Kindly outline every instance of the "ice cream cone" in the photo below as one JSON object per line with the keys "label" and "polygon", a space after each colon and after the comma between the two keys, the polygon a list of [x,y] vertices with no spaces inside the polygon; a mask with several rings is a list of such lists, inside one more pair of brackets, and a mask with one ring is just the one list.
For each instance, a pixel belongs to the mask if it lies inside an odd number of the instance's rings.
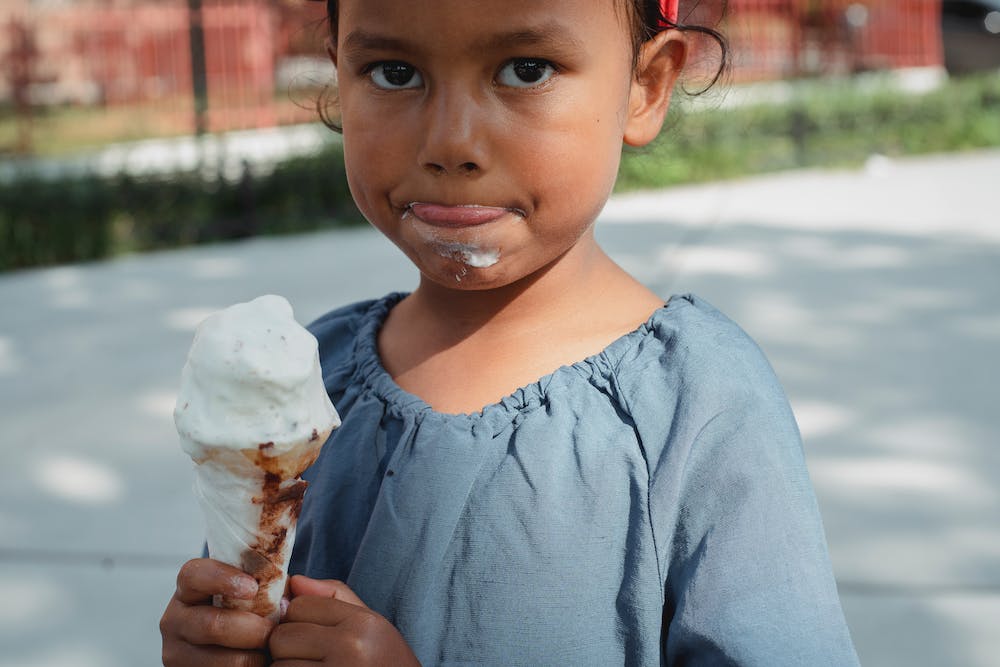
{"label": "ice cream cone", "polygon": [[315,338],[294,321],[289,304],[279,297],[263,297],[247,304],[240,304],[210,317],[200,326],[186,364],[174,416],[183,447],[196,463],[195,492],[204,514],[209,556],[242,569],[256,579],[260,588],[254,600],[216,599],[216,605],[250,611],[277,621],[298,518],[307,484],[299,476],[312,464],[329,435],[341,423],[322,383]]}
{"label": "ice cream cone", "polygon": [[206,520],[206,535],[210,557],[238,567],[255,578],[259,587],[254,600],[218,599],[216,605],[250,611],[277,621],[297,522],[307,484],[298,477],[314,461],[330,432],[316,433],[315,439],[273,457],[267,455],[271,443],[262,443],[255,451],[220,448],[206,451],[207,457],[197,462],[195,492]]}

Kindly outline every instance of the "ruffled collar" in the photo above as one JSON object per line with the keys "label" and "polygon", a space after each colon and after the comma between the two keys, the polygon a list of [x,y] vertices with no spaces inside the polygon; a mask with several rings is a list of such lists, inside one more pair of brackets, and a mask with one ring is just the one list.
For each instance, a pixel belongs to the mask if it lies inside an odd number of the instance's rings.
{"label": "ruffled collar", "polygon": [[573,377],[610,380],[622,358],[642,340],[656,331],[661,320],[690,301],[687,297],[673,297],[663,306],[654,311],[644,323],[613,341],[601,351],[574,363],[562,366],[534,382],[521,387],[497,402],[486,406],[477,413],[455,414],[437,412],[422,399],[399,386],[382,365],[377,346],[377,336],[391,309],[409,294],[396,292],[374,301],[361,317],[355,339],[354,360],[356,365],[352,380],[363,385],[385,404],[387,411],[402,417],[410,417],[419,421],[427,419],[476,423],[487,422],[498,430],[548,401],[550,388],[566,386]]}

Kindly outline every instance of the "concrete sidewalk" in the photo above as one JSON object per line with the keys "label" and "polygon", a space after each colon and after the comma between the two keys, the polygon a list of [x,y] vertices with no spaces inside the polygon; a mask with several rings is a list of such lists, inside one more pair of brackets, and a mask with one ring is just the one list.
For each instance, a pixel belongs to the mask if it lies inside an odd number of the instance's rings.
{"label": "concrete sidewalk", "polygon": [[[785,383],[803,431],[844,603],[862,662],[868,666],[997,665],[1000,643],[1000,458],[996,379],[1000,374],[1000,213],[996,196],[1000,151],[899,161],[877,159],[857,172],[804,172],[616,197],[604,212],[598,235],[617,260],[661,294],[694,291],[731,315],[761,343]],[[286,295],[304,322],[341,303],[413,286],[416,276],[405,257],[367,228],[211,246],[92,264],[0,275],[0,512],[0,667],[140,667],[159,664],[158,620],[180,563],[200,550],[202,523],[190,491],[191,465],[177,445],[170,414],[178,377],[195,324],[210,311],[269,291]]]}

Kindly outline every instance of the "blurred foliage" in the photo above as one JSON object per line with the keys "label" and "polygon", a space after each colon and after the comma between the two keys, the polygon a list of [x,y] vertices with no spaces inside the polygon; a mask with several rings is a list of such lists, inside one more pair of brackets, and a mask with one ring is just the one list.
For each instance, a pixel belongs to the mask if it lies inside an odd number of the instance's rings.
{"label": "blurred foliage", "polygon": [[619,174],[618,191],[736,177],[786,169],[816,166],[848,166],[860,164],[874,153],[891,156],[961,150],[1000,145],[1000,75],[991,75],[950,80],[929,94],[906,94],[884,88],[874,90],[848,82],[819,81],[811,85],[795,86],[791,102],[678,113],[651,147],[626,151]]}
{"label": "blurred foliage", "polygon": [[114,210],[109,183],[94,177],[86,177],[56,183],[33,179],[26,179],[10,185],[0,185],[0,269],[69,262],[102,257],[108,254],[111,247],[110,223]]}
{"label": "blurred foliage", "polygon": [[126,251],[144,251],[268,234],[289,233],[358,222],[362,219],[350,199],[340,146],[332,146],[313,156],[294,158],[280,164],[269,174],[253,177],[248,168],[240,179],[231,182],[218,176],[189,173],[150,177],[120,175],[109,180],[91,176],[52,180],[25,177],[10,183],[0,183],[0,270],[95,259]]}
{"label": "blurred foliage", "polygon": [[[270,173],[253,176],[248,168],[241,179],[227,180],[217,174],[187,173],[145,178],[123,175],[107,179],[91,176],[52,180],[25,178],[0,183],[0,270],[95,259],[127,251],[142,251],[267,234],[290,233],[362,221],[349,196],[340,145],[333,145],[319,153],[282,162]],[[1000,146],[1000,75],[950,81],[931,93],[919,95],[824,83],[796,92],[791,103],[679,112],[652,147],[625,153],[618,186],[620,190],[718,179],[806,166],[857,165],[874,153],[896,155]]]}

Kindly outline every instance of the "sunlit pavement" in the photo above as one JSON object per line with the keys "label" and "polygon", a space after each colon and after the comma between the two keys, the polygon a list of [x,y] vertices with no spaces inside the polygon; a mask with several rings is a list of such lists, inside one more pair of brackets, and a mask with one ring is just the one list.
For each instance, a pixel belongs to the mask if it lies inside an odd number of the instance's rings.
{"label": "sunlit pavement", "polygon": [[[607,206],[598,234],[615,258],[660,293],[696,292],[739,321],[764,347],[785,384],[799,418],[850,626],[864,665],[996,665],[1000,646],[1000,414],[997,384],[1000,368],[1000,151],[898,161],[873,159],[863,171],[806,172],[618,197]],[[349,230],[190,249],[94,264],[0,275],[0,617],[0,667],[136,667],[159,664],[158,619],[180,564],[201,549],[201,520],[191,494],[191,465],[177,445],[170,415],[178,376],[196,322],[214,309],[270,291],[289,297],[303,322],[338,304],[412,286],[416,275],[399,253],[370,230]]]}

